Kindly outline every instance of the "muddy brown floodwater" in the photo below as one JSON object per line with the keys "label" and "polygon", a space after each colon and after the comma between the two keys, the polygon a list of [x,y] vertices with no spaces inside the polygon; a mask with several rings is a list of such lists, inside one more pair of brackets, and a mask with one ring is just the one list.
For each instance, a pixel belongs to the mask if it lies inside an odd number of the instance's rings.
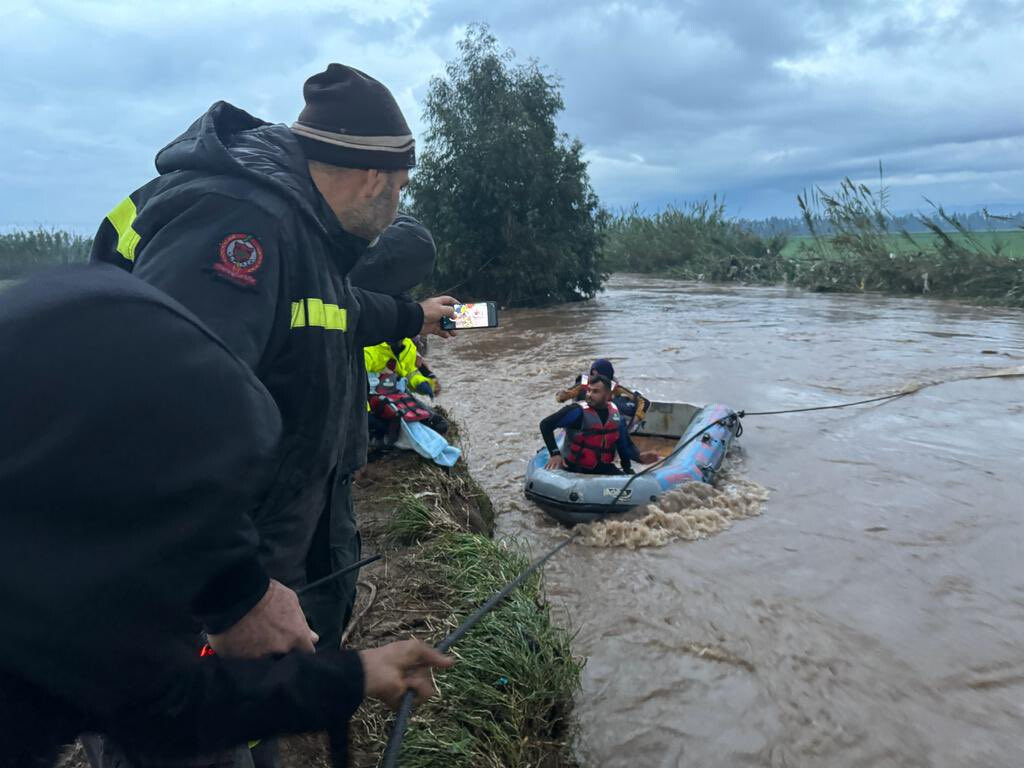
{"label": "muddy brown floodwater", "polygon": [[[837,411],[748,419],[730,475],[768,492],[762,515],[734,521],[732,527],[708,538],[637,549],[570,546],[547,567],[549,592],[578,632],[575,649],[589,657],[577,703],[579,756],[591,766],[1022,766],[1024,753],[1024,378],[956,381],[891,403]],[[447,388],[439,400],[466,426],[469,464],[501,510],[500,529],[541,551],[564,535],[521,495],[525,462],[540,445],[537,422],[556,407],[552,395],[598,355],[614,360],[618,380],[655,398],[701,403],[717,400],[749,411],[818,405],[896,391],[911,383],[955,378],[1024,361],[1024,313],[925,300],[806,293],[782,288],[721,288],[619,275],[596,300],[578,305],[503,313],[499,330],[464,332],[452,342],[433,341],[430,358]]]}

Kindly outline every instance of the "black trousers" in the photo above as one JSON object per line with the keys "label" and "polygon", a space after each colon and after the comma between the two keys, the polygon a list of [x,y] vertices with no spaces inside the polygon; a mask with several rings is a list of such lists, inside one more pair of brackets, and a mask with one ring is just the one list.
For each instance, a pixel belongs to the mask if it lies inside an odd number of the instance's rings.
{"label": "black trousers", "polygon": [[[327,507],[329,513],[322,516],[312,541],[306,565],[306,579],[310,582],[353,564],[361,557],[361,539],[355,517],[352,495],[352,475],[335,477]],[[302,596],[301,603],[310,625],[320,637],[319,647],[337,647],[344,629],[351,617],[356,595],[357,572],[352,572]]]}

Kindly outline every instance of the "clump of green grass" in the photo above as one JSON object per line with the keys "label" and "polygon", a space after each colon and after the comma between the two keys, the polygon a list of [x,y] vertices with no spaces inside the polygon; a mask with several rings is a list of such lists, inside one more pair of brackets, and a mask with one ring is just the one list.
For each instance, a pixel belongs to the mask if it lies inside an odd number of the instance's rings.
{"label": "clump of green grass", "polygon": [[406,545],[415,544],[435,536],[444,531],[455,531],[458,527],[452,518],[442,509],[435,504],[428,503],[427,499],[437,494],[418,494],[407,492],[394,499],[395,511],[387,523],[387,536],[393,542]]}
{"label": "clump of green grass", "polygon": [[[572,655],[569,632],[554,622],[544,595],[542,574],[537,572],[490,613],[451,650],[459,664],[436,677],[440,695],[417,710],[403,742],[400,764],[406,768],[446,765],[455,768],[575,765],[569,750],[571,731],[569,720],[573,695],[579,686],[582,662]],[[444,487],[423,481],[416,484],[433,490],[402,494],[395,499],[395,512],[388,524],[388,535],[393,541],[416,545],[417,589],[444,605],[444,613],[427,622],[435,643],[529,565],[528,557],[514,543],[465,532],[445,508],[449,499]],[[375,712],[364,715],[363,725],[370,742],[384,746],[391,720]]]}
{"label": "clump of green grass", "polygon": [[468,472],[426,466],[420,471],[406,478],[405,483],[408,487],[428,489],[415,492],[401,491],[391,499],[396,510],[388,521],[386,531],[390,541],[400,544],[414,544],[442,531],[465,530],[491,535],[494,525],[494,507],[488,496]]}
{"label": "clump of green grass", "polygon": [[[582,663],[572,656],[569,633],[554,623],[543,594],[541,577],[537,573],[489,614],[452,650],[460,663],[437,678],[441,696],[425,705],[414,717],[403,744],[401,764],[410,768],[424,768],[441,764],[454,767],[572,765],[567,745],[570,728],[568,718],[573,693],[578,689]],[[447,593],[455,612],[446,620],[445,631],[453,629],[462,618],[524,569],[529,560],[513,546],[475,535],[449,533],[432,540],[423,553],[426,574]]]}

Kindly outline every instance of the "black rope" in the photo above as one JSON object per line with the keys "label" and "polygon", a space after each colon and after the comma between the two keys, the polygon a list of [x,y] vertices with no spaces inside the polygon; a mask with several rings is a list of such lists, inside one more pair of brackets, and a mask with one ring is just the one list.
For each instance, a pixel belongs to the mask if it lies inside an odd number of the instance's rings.
{"label": "black rope", "polygon": [[338,570],[324,577],[314,581],[294,591],[297,595],[301,595],[324,584],[337,579],[353,571],[357,570],[378,560],[383,556],[378,554],[363,559],[351,565]]}
{"label": "black rope", "polygon": [[749,416],[757,416],[776,415],[837,409],[897,399],[912,394],[915,390],[910,390],[889,395],[882,396],[851,402],[831,405],[772,411],[758,412],[749,412],[741,411],[737,413],[741,418]]}
{"label": "black rope", "polygon": [[[667,461],[675,456],[696,439],[713,427],[735,417],[739,419],[754,416],[765,416],[839,409],[873,403],[890,401],[913,394],[914,390],[907,391],[850,402],[830,405],[771,411],[756,412],[740,411],[718,420],[710,424],[692,436],[659,461],[634,474],[620,490],[611,503],[613,507],[636,479],[664,465]],[[742,432],[742,423],[736,433],[737,438]]]}
{"label": "black rope", "polygon": [[[507,584],[478,608],[435,647],[439,652],[446,652],[496,606],[553,556],[576,538],[575,532],[545,554],[534,561],[512,581]],[[403,696],[381,764],[383,768],[395,768],[403,739],[411,714],[415,692],[410,689]]]}
{"label": "black rope", "polygon": [[481,606],[458,627],[454,630],[437,645],[437,650],[445,653],[488,613],[537,570],[575,538],[577,534],[572,534],[542,556],[529,565],[517,578],[508,584]]}
{"label": "black rope", "polygon": [[[654,463],[635,474],[626,482],[612,501],[611,506],[615,505],[623,495],[630,487],[635,480],[664,465],[667,461],[675,456],[696,439],[704,434],[713,427],[733,419],[738,421],[742,412],[738,413],[732,413],[713,422],[697,432],[678,446],[671,452]],[[741,428],[739,426],[738,433]]]}
{"label": "black rope", "polygon": [[[841,404],[775,411],[753,412],[742,411],[731,413],[705,426],[678,446],[669,454],[630,477],[610,504],[615,505],[635,480],[663,465],[695,440],[705,434],[714,427],[732,420],[737,422],[736,437],[743,433],[740,419],[750,416],[763,416],[836,409],[892,400],[909,395],[912,391],[894,394]],[[482,605],[458,627],[436,646],[437,650],[445,653],[488,613],[549,559],[575,539],[578,534],[574,533],[547,553],[533,562],[516,578]],[[415,693],[410,689],[403,696],[381,764],[383,768],[395,768],[403,739],[411,714]]]}

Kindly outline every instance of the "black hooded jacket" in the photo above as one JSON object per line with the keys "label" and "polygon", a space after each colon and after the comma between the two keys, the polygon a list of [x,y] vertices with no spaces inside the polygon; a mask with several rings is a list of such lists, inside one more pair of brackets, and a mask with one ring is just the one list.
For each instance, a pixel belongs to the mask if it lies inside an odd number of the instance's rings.
{"label": "black hooded jacket", "polygon": [[258,537],[249,514],[267,490],[282,424],[274,399],[244,364],[190,312],[155,289],[112,267],[91,265],[38,276],[0,293],[0,555],[0,603],[4,611],[0,638],[0,767],[45,765],[44,755],[85,729],[108,732],[123,743],[156,751],[185,752],[224,747],[277,732],[317,729],[351,715],[362,699],[363,676],[357,653],[339,651],[256,660],[198,657],[197,620],[223,629],[249,610],[263,595],[269,582],[258,558]]}
{"label": "black hooded jacket", "polygon": [[198,315],[254,371],[276,400],[283,420],[283,436],[270,491],[254,515],[261,539],[261,558],[270,575],[295,588],[318,574],[306,573],[305,561],[318,520],[329,507],[334,476],[346,475],[365,462],[366,438],[364,346],[414,335],[422,327],[422,309],[416,304],[352,287],[348,276],[369,243],[344,231],[311,180],[301,147],[287,126],[267,124],[226,103],[218,102],[182,135],[157,154],[158,177],[124,199],[101,224],[94,245],[92,260],[116,264],[169,294]]}

